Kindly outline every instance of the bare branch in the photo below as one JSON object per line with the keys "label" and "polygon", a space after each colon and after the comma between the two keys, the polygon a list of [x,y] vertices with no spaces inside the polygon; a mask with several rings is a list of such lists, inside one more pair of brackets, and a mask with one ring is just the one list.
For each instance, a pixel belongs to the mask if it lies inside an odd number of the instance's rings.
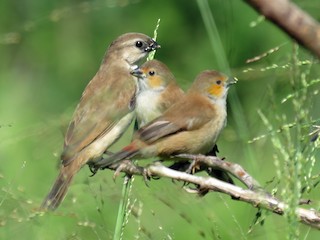
{"label": "bare branch", "polygon": [[218,157],[212,156],[196,155],[184,154],[180,154],[175,157],[194,159],[195,159],[209,167],[220,169],[230,173],[231,174],[238,179],[248,187],[248,188],[254,190],[252,189],[260,188],[260,184],[247,173],[243,168],[243,167],[238,164],[219,159]]}
{"label": "bare branch", "polygon": [[245,0],[249,4],[268,19],[274,23],[288,34],[299,43],[304,46],[320,58],[320,24],[314,19],[309,15],[294,4],[287,0]]}
{"label": "bare branch", "polygon": [[[257,181],[246,172],[243,169],[240,165],[225,161],[215,157],[198,155],[187,155],[183,154],[178,156],[185,158],[196,159],[206,164],[211,167],[217,167],[226,171],[227,171],[236,177],[250,188],[246,189],[224,182],[212,177],[205,177],[196,175],[192,175],[187,173],[174,170],[164,166],[157,162],[144,168],[139,166],[134,165],[131,161],[126,161],[118,165],[113,165],[109,168],[116,170],[117,175],[120,171],[132,175],[141,175],[147,178],[151,176],[165,177],[197,185],[201,189],[206,189],[226,194],[237,200],[246,202],[257,208],[263,208],[279,215],[283,215],[288,206],[287,204],[261,189]],[[296,213],[300,221],[305,224],[315,228],[320,229],[320,213],[313,209],[306,209],[299,207],[296,209]],[[305,199],[302,203],[307,203]]]}
{"label": "bare branch", "polygon": [[[205,177],[187,174],[187,173],[176,171],[159,164],[148,166],[147,171],[153,175],[161,176],[196,184],[202,188],[206,188],[215,191],[224,193],[229,195],[238,200],[249,203],[255,207],[263,208],[273,212],[282,216],[288,207],[288,205],[276,198],[268,194],[261,193],[250,190],[243,189],[239,187],[216,179],[211,177]],[[298,207],[296,210],[296,213],[300,221],[305,224],[311,226],[315,228],[320,229],[320,213],[314,210],[310,210]]]}

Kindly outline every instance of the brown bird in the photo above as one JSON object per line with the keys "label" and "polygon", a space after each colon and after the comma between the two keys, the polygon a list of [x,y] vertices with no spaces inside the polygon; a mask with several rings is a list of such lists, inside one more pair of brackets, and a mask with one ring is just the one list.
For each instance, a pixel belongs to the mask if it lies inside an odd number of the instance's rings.
{"label": "brown bird", "polygon": [[183,97],[184,93],[183,91],[177,84],[174,76],[170,70],[165,64],[158,60],[150,60],[142,65],[141,67],[132,71],[131,74],[137,77],[138,85],[139,89],[136,98],[136,113],[138,129],[142,127],[157,117],[158,117],[166,110]]}
{"label": "brown bird", "polygon": [[89,83],[83,93],[80,101],[74,113],[73,118],[69,125],[65,138],[64,144],[64,148],[61,158],[62,163],[60,168],[60,172],[51,190],[42,203],[41,208],[52,210],[56,209],[64,198],[72,179],[77,172],[89,161],[97,158],[121,136],[131,123],[134,116],[134,98],[136,90],[136,83],[134,78],[130,73],[131,70],[152,51],[160,47],[152,38],[140,33],[128,33],[122,35],[112,42],[107,51],[97,73]]}
{"label": "brown bird", "polygon": [[226,108],[226,103],[227,93],[230,85],[236,82],[236,80],[216,71],[207,70],[199,74],[187,94],[179,101],[157,118],[137,131],[134,139],[131,144],[125,147],[120,151],[112,156],[101,161],[96,164],[95,168],[105,168],[124,159],[132,158],[137,159],[155,157],[168,158],[181,153],[198,154],[204,154],[211,150],[226,122],[227,113]]}
{"label": "brown bird", "polygon": [[[172,73],[166,65],[160,61],[155,59],[145,63],[139,68],[132,71],[131,74],[137,77],[138,81],[139,90],[136,97],[136,117],[135,130],[137,130],[161,115],[171,106],[182,98],[184,94],[183,90],[178,86]],[[229,183],[233,183],[232,178],[225,172],[219,169],[206,168],[202,169],[198,169],[207,171],[209,175]],[[172,169],[183,171],[189,169],[189,162],[176,162],[169,166]],[[207,154],[215,156],[217,151],[218,153],[217,145],[216,145]]]}

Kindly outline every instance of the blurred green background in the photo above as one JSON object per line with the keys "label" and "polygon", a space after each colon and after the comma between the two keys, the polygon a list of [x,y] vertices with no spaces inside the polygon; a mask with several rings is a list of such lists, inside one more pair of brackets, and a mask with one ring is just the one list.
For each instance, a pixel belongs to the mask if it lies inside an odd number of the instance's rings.
{"label": "blurred green background", "polygon": [[[183,88],[187,89],[198,72],[207,69],[227,70],[222,55],[212,49],[218,45],[219,39],[210,40],[197,3],[203,1],[167,0],[156,1],[152,0],[38,1],[23,1],[1,0],[0,5],[0,197],[0,239],[112,239],[123,181],[120,176],[115,183],[112,179],[113,171],[104,171],[91,178],[88,168],[84,167],[76,177],[68,195],[59,209],[53,213],[38,213],[37,208],[48,191],[56,176],[65,130],[83,90],[97,70],[106,49],[113,39],[126,32],[141,32],[152,36],[157,20],[161,19],[158,40],[162,47],[156,54],[156,58],[166,63],[172,70]],[[230,90],[228,124],[219,140],[220,155],[240,164],[268,190],[279,186],[279,197],[286,196],[280,194],[287,185],[281,181],[281,171],[287,167],[279,157],[280,168],[275,165],[275,147],[266,125],[262,123],[258,110],[262,111],[275,129],[280,129],[287,124],[294,122],[297,111],[292,104],[300,89],[292,79],[297,75],[305,73],[307,84],[315,79],[315,84],[307,87],[302,107],[307,109],[304,134],[312,131],[311,120],[319,120],[319,63],[309,53],[301,48],[298,52],[298,63],[292,68],[292,60],[295,55],[295,46],[287,36],[272,24],[264,20],[243,1],[229,0],[210,0],[208,10],[213,15],[223,47],[222,51],[225,55],[232,73],[240,81]],[[264,224],[253,224],[258,210],[247,204],[232,200],[227,195],[211,193],[202,198],[184,191],[181,183],[165,179],[151,181],[148,188],[140,177],[136,176],[131,195],[132,212],[124,232],[124,239],[284,239],[290,230],[290,224],[284,217],[263,213]],[[320,17],[320,7],[316,0],[295,1],[318,20]],[[319,232],[299,223],[296,228],[301,239],[319,239]],[[319,210],[320,195],[318,189],[303,193],[303,198],[314,200],[312,207]],[[131,130],[111,149],[116,150],[130,141]],[[319,163],[314,161],[310,170],[310,178],[319,172]],[[251,64],[245,61],[264,53],[268,55]],[[249,141],[264,134],[267,135],[254,143]],[[319,152],[310,150],[310,154],[319,158]],[[277,137],[286,141],[280,130]],[[288,101],[281,103],[288,96]]]}

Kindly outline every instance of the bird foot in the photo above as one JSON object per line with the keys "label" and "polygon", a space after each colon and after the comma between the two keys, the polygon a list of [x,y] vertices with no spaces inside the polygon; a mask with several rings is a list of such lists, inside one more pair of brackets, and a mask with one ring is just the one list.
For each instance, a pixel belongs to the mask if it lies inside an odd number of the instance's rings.
{"label": "bird foot", "polygon": [[148,182],[150,180],[151,176],[147,170],[147,169],[144,168],[137,165],[132,162],[132,160],[126,159],[128,160],[124,160],[119,163],[111,165],[107,168],[114,169],[115,169],[115,172],[113,176],[113,180],[115,181],[115,180],[119,175],[121,172],[125,172],[127,175],[138,174],[143,176],[145,184],[149,187]]}
{"label": "bird foot", "polygon": [[[133,164],[131,160],[124,160],[122,161],[114,166],[113,165],[109,166],[112,168],[115,167],[115,171],[113,175],[113,179],[115,182],[116,178],[120,175],[120,173],[126,170],[131,168]],[[129,175],[128,172],[127,175]]]}
{"label": "bird foot", "polygon": [[201,169],[201,163],[196,156],[191,162],[187,170],[186,169],[186,173],[193,174],[199,170]]}
{"label": "bird foot", "polygon": [[93,173],[89,176],[92,177],[98,172],[99,168],[97,167],[96,167],[95,163],[96,165],[96,161],[90,161],[92,162],[88,162],[87,164],[91,173]]}

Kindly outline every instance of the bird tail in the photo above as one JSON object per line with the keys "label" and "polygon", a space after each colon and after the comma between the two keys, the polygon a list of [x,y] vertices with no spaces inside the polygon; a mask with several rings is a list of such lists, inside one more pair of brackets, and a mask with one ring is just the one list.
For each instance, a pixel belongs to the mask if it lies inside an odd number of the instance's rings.
{"label": "bird tail", "polygon": [[116,153],[109,157],[101,159],[101,160],[93,164],[95,169],[97,170],[106,168],[111,165],[114,164],[118,163],[125,159],[130,159],[135,156],[139,153],[139,148],[136,147],[134,143],[131,143],[131,144],[125,147],[120,151]]}
{"label": "bird tail", "polygon": [[68,169],[68,167],[61,166],[60,172],[56,180],[49,193],[44,200],[40,208],[44,210],[50,210],[52,211],[56,209],[61,203],[65,197],[68,189],[75,173],[74,171],[69,171],[72,169]]}

